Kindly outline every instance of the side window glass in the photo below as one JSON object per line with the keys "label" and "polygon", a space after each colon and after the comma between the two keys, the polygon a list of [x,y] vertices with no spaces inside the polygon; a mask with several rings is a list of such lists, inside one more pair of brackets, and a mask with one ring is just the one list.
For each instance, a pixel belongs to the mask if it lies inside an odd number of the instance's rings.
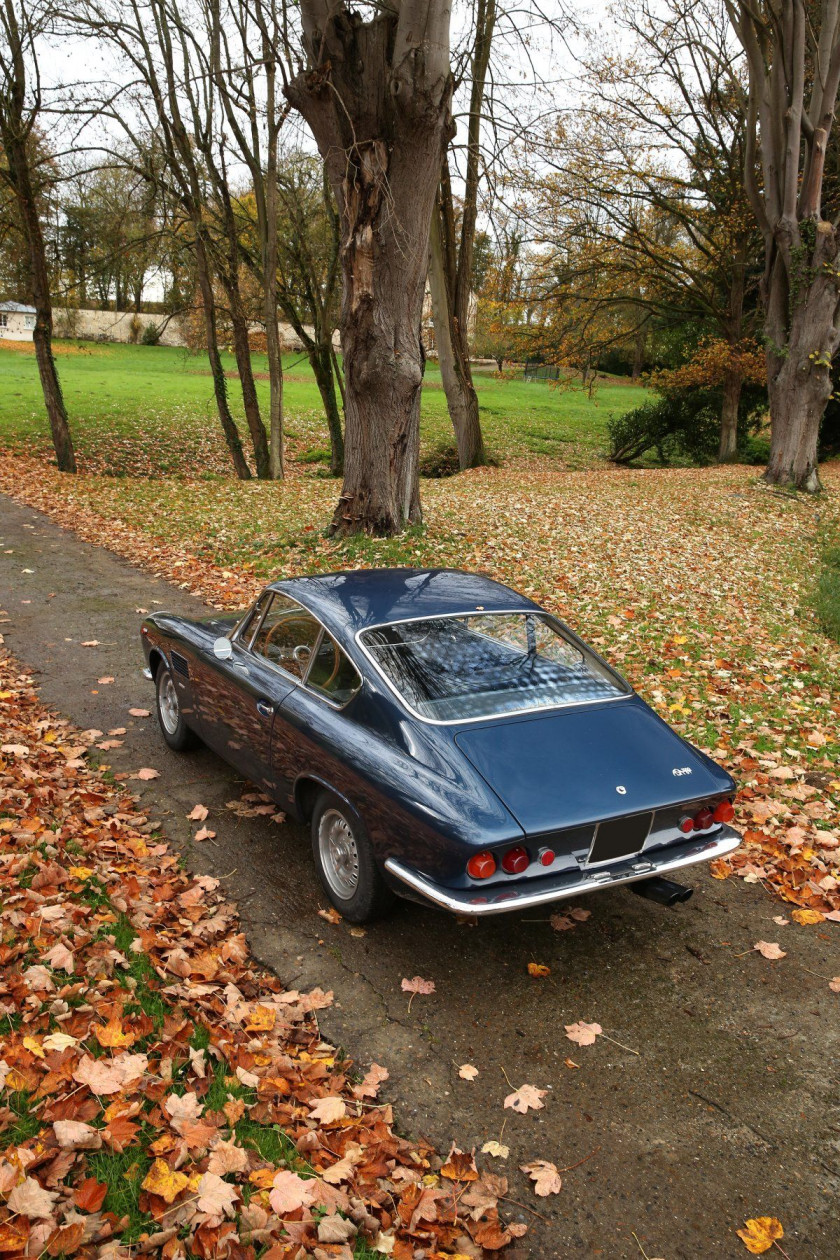
{"label": "side window glass", "polygon": [[251,610],[243,619],[238,629],[237,638],[241,645],[247,646],[265,608],[271,598],[270,593],[261,596]]}
{"label": "side window glass", "polygon": [[321,628],[319,623],[299,605],[279,593],[275,593],[271,606],[266,614],[251,650],[265,658],[301,680],[305,674]]}
{"label": "side window glass", "polygon": [[361,679],[355,668],[326,630],[313,658],[306,680],[307,686],[320,693],[339,705],[346,704],[361,687]]}

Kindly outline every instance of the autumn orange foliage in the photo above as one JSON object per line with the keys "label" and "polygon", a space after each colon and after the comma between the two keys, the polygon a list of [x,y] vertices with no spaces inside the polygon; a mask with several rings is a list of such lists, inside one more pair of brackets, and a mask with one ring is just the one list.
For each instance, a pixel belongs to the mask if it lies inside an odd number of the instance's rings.
{"label": "autumn orange foliage", "polygon": [[[217,879],[183,871],[176,853],[152,837],[153,826],[127,788],[87,765],[86,756],[101,731],[79,731],[40,704],[32,680],[4,650],[0,650],[3,727],[0,751],[0,1008],[6,1025],[0,1045],[0,1246],[2,1256],[127,1257],[135,1250],[155,1256],[284,1260],[314,1254],[351,1258],[357,1239],[400,1260],[464,1251],[475,1256],[502,1249],[526,1227],[504,1225],[496,1207],[506,1179],[478,1173],[473,1157],[454,1150],[446,1163],[424,1140],[406,1140],[393,1132],[391,1106],[375,1101],[387,1071],[375,1063],[363,1080],[354,1075],[351,1063],[321,1039],[315,1013],[332,1002],[332,993],[289,991],[252,961],[232,903],[225,901]],[[281,1141],[282,1158],[262,1157]]]}

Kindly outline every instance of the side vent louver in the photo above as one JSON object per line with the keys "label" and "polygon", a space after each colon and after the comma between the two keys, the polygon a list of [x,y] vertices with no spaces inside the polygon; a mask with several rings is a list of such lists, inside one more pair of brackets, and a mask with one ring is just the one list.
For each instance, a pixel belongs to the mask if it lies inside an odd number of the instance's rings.
{"label": "side vent louver", "polygon": [[172,669],[181,674],[185,677],[189,678],[189,671],[188,660],[176,652],[172,650],[171,657]]}

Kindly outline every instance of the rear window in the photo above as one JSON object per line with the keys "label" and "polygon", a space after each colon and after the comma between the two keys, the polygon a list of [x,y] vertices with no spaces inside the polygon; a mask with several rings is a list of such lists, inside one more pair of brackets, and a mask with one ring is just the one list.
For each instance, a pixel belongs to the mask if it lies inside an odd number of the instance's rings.
{"label": "rear window", "polygon": [[571,642],[548,614],[514,613],[510,614],[471,614],[395,624],[365,631],[358,638],[375,663],[405,702],[421,716],[436,721],[454,721],[617,698],[628,693],[628,687],[592,654]]}

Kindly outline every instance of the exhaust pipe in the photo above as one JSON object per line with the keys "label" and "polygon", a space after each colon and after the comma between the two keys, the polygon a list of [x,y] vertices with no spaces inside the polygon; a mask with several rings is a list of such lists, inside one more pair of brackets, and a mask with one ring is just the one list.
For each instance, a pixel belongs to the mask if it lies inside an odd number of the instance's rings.
{"label": "exhaust pipe", "polygon": [[665,906],[672,907],[680,903],[686,902],[693,896],[693,889],[662,877],[654,877],[636,882],[630,886],[634,892],[643,897]]}

